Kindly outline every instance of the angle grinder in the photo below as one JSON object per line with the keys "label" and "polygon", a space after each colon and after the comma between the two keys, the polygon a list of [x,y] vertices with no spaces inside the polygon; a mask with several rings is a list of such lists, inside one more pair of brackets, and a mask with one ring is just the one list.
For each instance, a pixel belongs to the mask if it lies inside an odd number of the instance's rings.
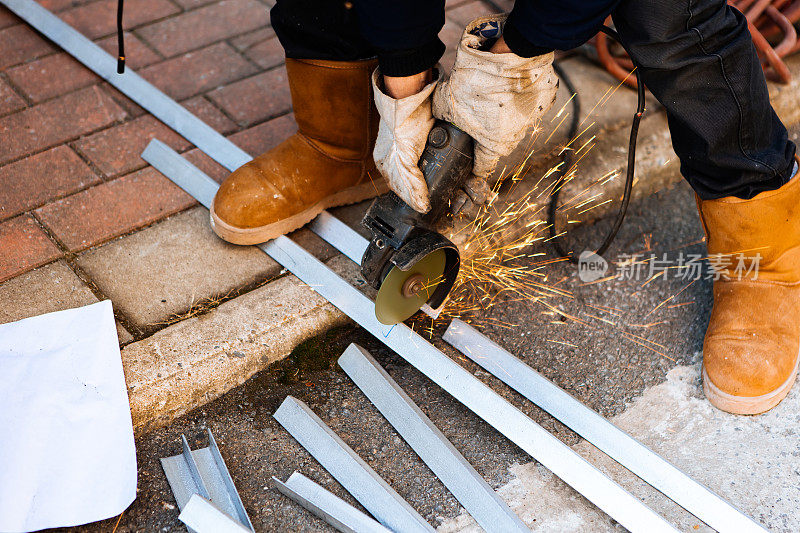
{"label": "angle grinder", "polygon": [[435,309],[441,306],[455,283],[461,262],[457,246],[437,231],[437,226],[450,210],[450,201],[470,176],[473,168],[473,141],[470,136],[455,126],[445,121],[437,121],[430,132],[419,164],[428,186],[431,209],[426,213],[419,213],[405,203],[394,193],[390,192],[375,199],[362,220],[362,224],[373,235],[361,261],[361,272],[365,280],[378,291],[375,306],[376,317],[381,323],[392,325],[409,318],[425,304]]}

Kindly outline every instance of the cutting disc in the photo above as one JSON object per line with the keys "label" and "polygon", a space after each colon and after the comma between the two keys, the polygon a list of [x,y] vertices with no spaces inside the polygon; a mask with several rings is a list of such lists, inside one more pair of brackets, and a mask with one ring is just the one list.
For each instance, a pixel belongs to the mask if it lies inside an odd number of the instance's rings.
{"label": "cutting disc", "polygon": [[385,278],[378,292],[375,303],[376,318],[383,324],[392,325],[407,319],[422,307],[432,296],[437,286],[443,279],[446,261],[446,253],[442,250],[436,250],[423,258],[408,270],[404,270],[394,267]]}

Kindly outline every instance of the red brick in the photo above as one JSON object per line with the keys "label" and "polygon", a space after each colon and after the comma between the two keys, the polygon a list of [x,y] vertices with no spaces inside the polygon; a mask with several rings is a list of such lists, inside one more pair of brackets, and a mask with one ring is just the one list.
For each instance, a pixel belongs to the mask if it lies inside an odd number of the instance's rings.
{"label": "red brick", "polygon": [[268,8],[256,0],[222,0],[216,3],[187,12],[141,28],[137,33],[159,52],[165,56],[170,57],[205,46],[214,42],[269,25]]}
{"label": "red brick", "polygon": [[488,15],[494,12],[484,2],[477,0],[460,6],[447,12],[447,18],[459,25],[459,27],[463,29],[467,24],[476,18]]}
{"label": "red brick", "polygon": [[[124,42],[126,61],[126,66],[135,70],[162,60],[161,58],[132,33],[124,32]],[[97,41],[97,44],[112,56],[117,57],[118,53],[118,47],[116,35]]]}
{"label": "red brick", "polygon": [[195,9],[196,8],[213,2],[216,0],[174,0],[179,5],[185,10]]}
{"label": "red brick", "polygon": [[[91,39],[112,34],[116,31],[117,0],[99,0],[88,4],[78,6],[64,11],[59,15],[63,21],[72,26],[80,32]],[[129,30],[141,25],[179,12],[178,8],[167,0],[125,0],[124,27]]]}
{"label": "red brick", "polygon": [[185,158],[199,169],[216,181],[220,183],[230,174],[230,171],[220,165],[199,149],[193,149],[183,154]]}
{"label": "red brick", "polygon": [[22,21],[8,9],[4,6],[0,6],[0,29],[18,24]]}
{"label": "red brick", "polygon": [[58,258],[62,255],[59,249],[29,215],[23,215],[0,224],[0,283],[6,280]]}
{"label": "red brick", "polygon": [[6,83],[0,78],[0,115],[4,115],[9,113],[26,107],[26,102]]}
{"label": "red brick", "polygon": [[176,150],[183,150],[189,147],[189,142],[151,115],[146,115],[132,121],[95,133],[76,142],[75,147],[108,177],[112,177],[145,167],[147,163],[139,157],[151,139],[156,138],[166,143]]}
{"label": "red brick", "polygon": [[23,91],[26,96],[36,103],[97,83],[100,78],[66,53],[58,53],[12,68],[7,71],[10,80]]}
{"label": "red brick", "polygon": [[4,117],[0,119],[0,139],[5,139],[0,145],[0,163],[28,154],[40,151],[73,138],[83,135],[106,126],[125,117],[124,111],[108,96],[97,87],[90,87]]}
{"label": "red brick", "polygon": [[232,142],[251,155],[256,156],[272,148],[297,131],[297,126],[294,120],[293,114],[288,114],[253,127],[233,135],[229,138]]}
{"label": "red brick", "polygon": [[54,47],[26,25],[22,24],[0,30],[0,69],[5,69],[6,67],[14,65],[37,58],[50,52],[54,51]]}
{"label": "red brick", "polygon": [[285,52],[277,37],[272,37],[253,44],[242,51],[246,57],[260,66],[261,68],[268,69],[281,65],[285,60]]}
{"label": "red brick", "polygon": [[96,186],[40,208],[36,212],[40,219],[57,237],[60,241],[72,251],[79,251],[154,222],[194,205],[194,200],[150,166],[145,169],[113,181]]}
{"label": "red brick", "polygon": [[141,69],[140,74],[156,86],[174,98],[181,100],[253,74],[256,68],[248,62],[225,43],[217,43],[199,51],[191,52],[175,58]]}
{"label": "red brick", "polygon": [[66,9],[84,5],[90,3],[95,0],[38,0],[40,4],[47,9],[53,12],[57,12],[62,11]]}
{"label": "red brick", "polygon": [[101,181],[84,162],[68,147],[62,145],[52,149],[7,165],[0,168],[0,220],[6,219],[39,206],[53,199],[73,193],[90,185]]}
{"label": "red brick", "polygon": [[285,68],[281,67],[231,84],[213,91],[208,94],[210,98],[235,120],[242,125],[250,125],[287,112],[291,109],[291,97],[287,81]]}
{"label": "red brick", "polygon": [[188,110],[217,131],[224,134],[234,131],[237,127],[236,124],[225,115],[215,106],[202,96],[197,96],[181,103]]}
{"label": "red brick", "polygon": [[238,51],[243,52],[262,41],[274,38],[276,34],[271,27],[263,27],[251,32],[237,36],[229,40],[229,41]]}

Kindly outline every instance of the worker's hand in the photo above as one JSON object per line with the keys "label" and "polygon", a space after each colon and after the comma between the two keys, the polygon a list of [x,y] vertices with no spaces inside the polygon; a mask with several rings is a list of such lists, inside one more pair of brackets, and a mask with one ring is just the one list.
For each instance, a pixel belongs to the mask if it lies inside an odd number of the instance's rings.
{"label": "worker's hand", "polygon": [[376,106],[380,116],[379,128],[373,154],[377,168],[387,180],[390,188],[407,204],[422,214],[430,210],[429,191],[423,175],[418,165],[419,160],[425,148],[427,137],[434,123],[431,107],[431,95],[438,81],[438,70],[434,69],[432,74],[424,73],[426,78],[409,79],[405,78],[383,78],[378,69],[372,74],[372,84]]}
{"label": "worker's hand", "polygon": [[467,25],[458,48],[454,66],[449,78],[442,80],[433,95],[433,114],[438,118],[449,121],[470,135],[475,141],[475,164],[473,172],[478,178],[487,178],[494,172],[501,157],[509,155],[549,109],[555,100],[558,82],[552,67],[553,53],[531,58],[524,58],[509,52],[503,41],[497,41],[493,47],[489,46],[501,33],[506,15],[493,15],[476,19]]}

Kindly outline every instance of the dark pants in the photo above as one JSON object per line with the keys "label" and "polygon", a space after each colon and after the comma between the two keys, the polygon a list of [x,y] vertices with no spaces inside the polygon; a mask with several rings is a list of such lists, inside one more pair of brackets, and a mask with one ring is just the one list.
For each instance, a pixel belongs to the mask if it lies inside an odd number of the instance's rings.
{"label": "dark pants", "polygon": [[[762,191],[777,189],[790,179],[794,166],[795,145],[788,139],[787,132],[770,105],[765,79],[743,15],[722,0],[613,0],[608,3],[617,30],[636,63],[649,90],[666,107],[674,150],[681,160],[681,172],[702,199],[730,196],[750,198]],[[377,19],[373,6],[381,3],[374,0],[347,2],[324,0],[278,0],[272,11],[273,26],[286,51],[286,57],[350,60],[366,58],[376,55],[375,40],[359,21],[359,17]],[[407,18],[418,23],[421,14],[419,8],[404,15],[396,7],[388,21]],[[427,38],[421,29],[409,42],[423,43]],[[428,4],[443,10],[443,2],[429,0]],[[405,2],[392,2],[401,7]],[[597,25],[603,21],[598,14]]]}

